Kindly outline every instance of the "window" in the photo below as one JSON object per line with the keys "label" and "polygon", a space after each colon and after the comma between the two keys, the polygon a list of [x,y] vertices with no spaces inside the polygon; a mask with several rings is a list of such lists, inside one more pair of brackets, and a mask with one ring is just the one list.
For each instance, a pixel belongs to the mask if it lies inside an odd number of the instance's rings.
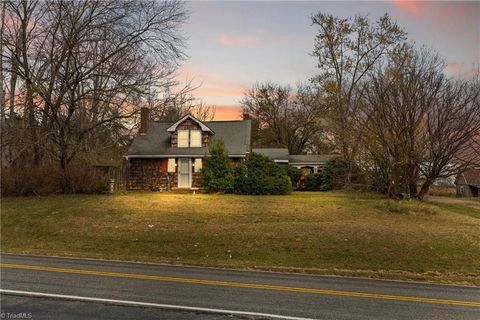
{"label": "window", "polygon": [[176,170],[176,163],[174,158],[169,158],[168,161],[168,172],[170,173],[174,173]]}
{"label": "window", "polygon": [[198,130],[178,130],[177,135],[178,143],[178,147],[180,148],[197,147],[202,147],[202,131]]}
{"label": "window", "polygon": [[189,131],[187,130],[178,130],[178,147],[181,148],[185,147],[189,147]]}
{"label": "window", "polygon": [[465,193],[465,191],[464,186],[460,186],[460,195],[464,195]]}
{"label": "window", "polygon": [[190,131],[190,147],[201,147],[202,145],[201,136],[201,131],[197,130],[194,130]]}
{"label": "window", "polygon": [[202,168],[202,159],[200,158],[195,158],[194,163],[194,172],[200,172],[200,171]]}

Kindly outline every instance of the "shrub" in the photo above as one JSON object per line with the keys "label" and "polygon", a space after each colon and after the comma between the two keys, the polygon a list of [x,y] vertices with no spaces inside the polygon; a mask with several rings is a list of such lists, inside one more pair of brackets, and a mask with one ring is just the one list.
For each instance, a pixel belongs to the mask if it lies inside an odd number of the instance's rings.
{"label": "shrub", "polygon": [[90,166],[69,166],[65,172],[59,167],[52,165],[44,165],[36,167],[34,166],[27,168],[19,166],[2,168],[1,191],[3,196],[16,196],[45,195],[65,193],[107,193],[109,190],[107,175]]}
{"label": "shrub", "polygon": [[201,181],[203,186],[207,192],[224,192],[229,193],[234,191],[234,176],[229,157],[222,140],[216,140],[210,147],[210,156],[204,159],[205,164],[200,173]]}
{"label": "shrub", "polygon": [[252,153],[247,161],[240,167],[235,169],[235,188],[237,193],[258,195],[267,194],[272,195],[289,194],[292,190],[291,180],[286,173],[285,170],[268,158],[259,154]]}
{"label": "shrub", "polygon": [[293,185],[297,185],[297,184],[299,181],[302,174],[301,170],[295,167],[294,167],[288,165],[284,166],[281,166],[289,177]]}
{"label": "shrub", "polygon": [[[303,190],[314,191],[326,191],[334,189],[338,189],[342,188],[345,184],[345,179],[348,165],[346,161],[340,158],[336,158],[329,161],[323,169],[319,173],[315,174],[306,175]],[[364,178],[360,171],[358,167],[355,167],[353,171],[352,180],[353,183],[358,185],[362,184]]]}
{"label": "shrub", "polygon": [[321,173],[314,174],[310,174],[305,177],[305,187],[304,185],[305,190],[312,191],[327,191],[332,189],[332,185],[330,183],[330,176],[322,171]]}

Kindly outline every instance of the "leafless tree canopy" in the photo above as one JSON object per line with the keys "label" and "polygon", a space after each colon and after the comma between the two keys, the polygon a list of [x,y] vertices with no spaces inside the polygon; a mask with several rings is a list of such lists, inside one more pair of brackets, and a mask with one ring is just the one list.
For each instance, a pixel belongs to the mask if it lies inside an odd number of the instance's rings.
{"label": "leafless tree canopy", "polygon": [[324,106],[320,95],[317,89],[307,86],[300,86],[295,93],[291,88],[282,86],[267,81],[267,83],[257,84],[247,92],[245,97],[242,102],[244,112],[249,113],[253,118],[255,123],[254,142],[257,146],[278,147],[284,147],[288,148],[291,154],[300,154],[309,150],[314,151],[318,145],[315,145],[315,137],[322,133],[322,122]]}
{"label": "leafless tree canopy", "polygon": [[[353,164],[358,153],[359,141],[362,131],[357,128],[356,123],[361,95],[361,89],[366,77],[377,63],[387,54],[399,46],[406,37],[406,33],[386,14],[374,22],[363,16],[358,15],[351,18],[340,18],[325,14],[321,12],[311,17],[312,25],[318,28],[318,32],[315,38],[313,56],[317,57],[319,73],[317,77],[312,79],[315,84],[323,88],[327,95],[326,100],[329,107],[328,119],[330,127],[334,134],[337,146],[349,164]],[[351,170],[348,171],[347,180],[351,179],[349,175]]]}
{"label": "leafless tree canopy", "polygon": [[[152,92],[163,93],[175,84],[173,77],[180,62],[185,58],[183,37],[180,28],[187,18],[187,11],[181,1],[31,1],[3,1],[2,34],[3,86],[8,97],[9,112],[2,119],[5,129],[2,133],[3,161],[39,164],[44,161],[55,161],[64,169],[80,153],[96,145],[105,148],[119,143],[124,137],[139,106],[147,104]],[[2,116],[5,108],[2,104]]]}
{"label": "leafless tree canopy", "polygon": [[365,89],[365,98],[362,103],[364,136],[362,143],[367,152],[368,169],[374,171],[375,184],[391,195],[406,193],[411,197],[422,199],[435,179],[452,175],[461,172],[471,165],[475,158],[472,147],[474,139],[480,132],[480,113],[478,80],[458,80],[447,78],[443,73],[445,65],[440,57],[433,50],[405,48],[393,54],[388,62],[377,68],[375,73],[369,77],[369,84]]}

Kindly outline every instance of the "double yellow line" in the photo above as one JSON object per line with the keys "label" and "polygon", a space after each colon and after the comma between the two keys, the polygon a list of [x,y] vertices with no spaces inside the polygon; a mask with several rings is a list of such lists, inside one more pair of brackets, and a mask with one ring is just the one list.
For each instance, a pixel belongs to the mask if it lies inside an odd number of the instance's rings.
{"label": "double yellow line", "polygon": [[72,269],[42,266],[24,265],[18,264],[0,263],[0,268],[5,268],[29,270],[74,274],[121,278],[148,280],[181,283],[216,286],[244,288],[279,291],[304,293],[313,294],[341,296],[402,301],[427,303],[474,307],[480,307],[480,302],[419,297],[381,294],[349,291],[331,290],[297,287],[248,283],[235,282],[211,280],[161,276],[112,272],[90,270],[78,269]]}

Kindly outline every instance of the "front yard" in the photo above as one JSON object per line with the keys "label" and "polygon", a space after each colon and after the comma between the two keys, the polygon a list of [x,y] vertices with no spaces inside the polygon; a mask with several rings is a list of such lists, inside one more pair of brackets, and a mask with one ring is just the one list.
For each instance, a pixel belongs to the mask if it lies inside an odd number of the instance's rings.
{"label": "front yard", "polygon": [[480,285],[480,209],[477,200],[468,200],[469,205],[453,202],[443,203],[435,198],[435,203],[393,202],[371,194],[341,192],[305,193],[281,196],[191,195],[152,193],[129,193],[125,195],[105,196],[77,195],[19,198],[3,198],[1,205],[1,251],[7,252],[116,259],[290,271],[446,282],[467,283]]}

